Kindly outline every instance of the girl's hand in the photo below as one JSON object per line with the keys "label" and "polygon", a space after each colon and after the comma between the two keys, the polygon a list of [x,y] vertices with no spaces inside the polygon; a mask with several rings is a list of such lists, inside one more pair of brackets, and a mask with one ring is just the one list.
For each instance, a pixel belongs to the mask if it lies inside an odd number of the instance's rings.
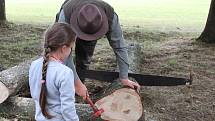
{"label": "girl's hand", "polygon": [[86,87],[81,81],[82,80],[76,80],[75,83],[75,90],[76,94],[80,96],[85,100],[88,94],[88,91]]}

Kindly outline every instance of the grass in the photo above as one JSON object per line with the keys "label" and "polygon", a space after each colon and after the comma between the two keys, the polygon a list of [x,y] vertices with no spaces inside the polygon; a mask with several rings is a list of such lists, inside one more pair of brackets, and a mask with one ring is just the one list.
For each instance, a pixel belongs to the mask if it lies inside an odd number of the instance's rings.
{"label": "grass", "polygon": [[[128,26],[138,26],[142,27],[162,30],[175,29],[193,31],[201,31],[204,26],[207,16],[209,10],[210,0],[168,0],[105,0],[113,6],[115,10],[118,14],[121,20],[121,24]],[[44,24],[49,24],[53,22],[55,18],[55,15],[59,9],[64,0],[6,0],[7,17],[9,21],[25,23]]]}
{"label": "grass", "polygon": [[8,19],[9,21],[25,23],[33,23],[39,24],[37,23],[44,24],[45,24],[53,22],[55,18],[55,15],[60,7],[63,1],[61,0],[17,0],[7,0],[6,3],[6,8]]}
{"label": "grass", "polygon": [[42,38],[41,36],[44,30],[39,29],[39,30],[36,28],[28,25],[24,25],[8,24],[7,26],[3,27],[1,27],[0,32],[0,56],[0,71],[16,65],[25,60],[27,60],[41,53],[41,47]]}

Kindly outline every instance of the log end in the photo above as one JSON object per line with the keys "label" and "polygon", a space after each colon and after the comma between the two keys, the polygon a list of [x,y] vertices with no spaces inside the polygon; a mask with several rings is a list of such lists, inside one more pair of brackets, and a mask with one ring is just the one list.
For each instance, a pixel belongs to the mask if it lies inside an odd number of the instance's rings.
{"label": "log end", "polygon": [[141,101],[140,97],[136,92],[135,90],[127,88],[123,88],[115,91],[115,92],[108,96],[103,98],[95,103],[96,106],[100,109],[104,109],[104,113],[101,114],[101,118],[106,120],[113,121],[117,120],[118,121],[123,121],[127,120],[132,121],[138,121],[138,119],[142,116],[143,112],[142,102]]}
{"label": "log end", "polygon": [[4,102],[9,96],[9,91],[7,87],[1,82],[0,83],[0,104]]}

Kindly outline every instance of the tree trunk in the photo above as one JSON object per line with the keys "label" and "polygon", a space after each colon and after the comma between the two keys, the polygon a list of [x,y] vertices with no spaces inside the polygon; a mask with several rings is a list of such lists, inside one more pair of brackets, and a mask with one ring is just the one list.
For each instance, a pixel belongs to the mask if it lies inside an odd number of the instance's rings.
{"label": "tree trunk", "polygon": [[[22,121],[25,121],[34,120],[35,112],[35,105],[33,99],[29,98],[16,97],[12,97],[5,101],[4,103],[0,104],[0,117],[6,118],[9,119],[14,118],[18,119]],[[89,119],[93,112],[90,106],[86,104],[76,104],[76,110],[78,115],[80,119],[80,121],[88,121],[85,119]],[[97,121],[102,121],[101,119],[97,119]]]}
{"label": "tree trunk", "polygon": [[[18,94],[21,91],[19,90],[27,89],[28,85],[28,73],[31,62],[37,58],[38,57],[36,57],[32,59],[22,63],[17,66],[10,68],[1,72],[0,73],[0,88],[2,96],[0,96],[0,103],[7,99],[8,96],[14,96]],[[9,91],[9,95],[8,95],[8,91]]]}
{"label": "tree trunk", "polygon": [[206,25],[203,32],[202,33],[198,39],[199,40],[201,40],[205,42],[211,43],[215,43],[215,0],[212,0],[211,3],[209,12]]}
{"label": "tree trunk", "polygon": [[[38,57],[36,57],[32,59],[19,65],[1,72],[0,73],[0,81],[5,85],[3,86],[0,85],[1,94],[8,92],[8,91],[5,90],[9,90],[10,93],[9,94],[10,98],[0,105],[0,114],[8,114],[9,116],[14,114],[28,119],[32,119],[32,118],[34,114],[34,103],[32,99],[20,98],[13,98],[21,91],[27,89],[28,85],[28,73],[29,67],[31,62],[37,58]],[[97,100],[96,104],[98,107],[102,107],[107,104],[102,103],[100,103],[105,101],[100,101],[100,99],[105,100],[107,100],[107,102],[114,103],[114,105],[109,112],[111,113],[113,108],[118,109],[117,107],[120,107],[120,105],[125,105],[122,107],[127,107],[127,103],[134,105],[134,107],[137,106],[140,110],[133,110],[134,108],[131,106],[132,109],[128,108],[130,109],[119,108],[119,111],[116,111],[116,113],[121,111],[125,114],[130,114],[129,112],[135,112],[131,114],[133,115],[134,115],[136,111],[138,115],[139,114],[143,112],[141,101],[139,95],[133,91],[132,94],[128,93],[123,93],[129,91],[119,91],[123,86],[119,81],[115,81],[117,82],[111,84],[106,88],[101,90],[101,91],[94,95],[92,95],[92,100],[93,98],[96,102]],[[90,116],[92,111],[90,107],[88,106],[84,108],[82,104],[80,104],[80,109],[78,105],[77,107],[77,111],[79,116],[82,121],[87,121],[87,120]],[[102,121],[100,117],[95,120],[99,121]],[[143,117],[138,121],[144,121],[144,117]],[[123,95],[127,96],[123,98],[123,101],[120,101],[123,96]],[[115,97],[115,99],[113,100],[109,98],[110,97]],[[107,117],[107,115],[104,115],[103,118]],[[116,94],[112,94],[116,92],[118,93]],[[113,95],[111,96],[108,97],[108,95]],[[135,101],[133,101],[129,100],[131,99]],[[111,117],[112,114],[108,116]],[[117,101],[116,105],[115,101]],[[117,96],[112,96],[115,95]],[[107,95],[107,99],[106,98]]]}
{"label": "tree trunk", "polygon": [[2,22],[6,20],[5,6],[5,0],[0,0],[0,22]]}
{"label": "tree trunk", "polygon": [[[95,104],[99,109],[101,108],[105,108],[104,110],[105,110],[104,114],[102,113],[101,117],[99,117],[92,121],[103,121],[103,119],[112,119],[118,117],[119,113],[121,117],[121,112],[123,112],[126,118],[121,118],[125,120],[126,120],[128,116],[130,116],[130,120],[129,121],[137,121],[137,119],[133,120],[133,117],[137,117],[137,114],[143,113],[142,112],[142,105],[140,100],[136,101],[134,97],[136,95],[138,99],[139,99],[139,95],[138,97],[136,93],[135,95],[135,90],[131,91],[131,89],[124,88],[118,89],[118,82],[117,82],[110,85],[105,89],[101,91],[98,95],[93,95],[100,99]],[[4,103],[0,104],[0,117],[7,118],[7,119],[14,118],[25,121],[34,120],[35,110],[35,105],[33,99],[29,98],[18,97],[14,96],[7,99]],[[94,113],[93,113],[92,109],[89,105],[85,104],[76,104],[76,110],[78,115],[80,119],[80,121],[91,121],[90,118]],[[129,108],[131,104],[136,106],[137,109],[141,109],[141,111],[136,111],[135,107],[134,109]],[[138,121],[144,121],[144,116],[142,116]],[[127,93],[128,92],[134,93],[132,94],[124,93],[125,91],[121,91],[125,89]],[[104,94],[104,92],[110,90],[111,88],[111,91]],[[106,102],[112,106],[108,105],[103,102]],[[114,121],[116,120],[108,120],[110,121]],[[122,120],[118,120],[116,121],[121,121]],[[122,92],[121,94],[118,92]],[[106,107],[104,106],[106,105],[108,106]],[[105,96],[108,95],[109,93],[109,96]],[[133,98],[132,96],[134,94]],[[116,93],[118,94],[113,94]]]}

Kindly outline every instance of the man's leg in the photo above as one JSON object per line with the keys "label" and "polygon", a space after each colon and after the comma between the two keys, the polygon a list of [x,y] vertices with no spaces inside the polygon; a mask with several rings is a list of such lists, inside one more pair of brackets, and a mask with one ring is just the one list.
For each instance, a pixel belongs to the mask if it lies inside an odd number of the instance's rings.
{"label": "man's leg", "polygon": [[[81,70],[85,70],[89,69],[89,65],[91,62],[91,61],[97,40],[92,41],[88,41],[82,40],[78,38],[77,39],[76,41],[75,54],[76,70],[78,74],[79,74]],[[86,78],[81,77],[80,78],[83,83],[85,79]]]}

